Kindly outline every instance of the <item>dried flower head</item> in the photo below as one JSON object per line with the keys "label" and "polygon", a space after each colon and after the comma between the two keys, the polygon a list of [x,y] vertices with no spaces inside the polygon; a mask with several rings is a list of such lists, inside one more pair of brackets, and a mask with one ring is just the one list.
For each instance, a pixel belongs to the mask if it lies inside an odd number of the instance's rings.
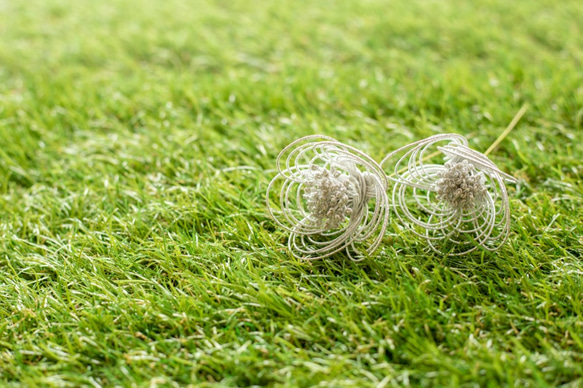
{"label": "dried flower head", "polygon": [[[515,182],[513,177],[501,171],[483,154],[469,148],[467,141],[463,136],[455,134],[445,134],[431,137],[408,145],[388,154],[380,164],[385,167],[398,158],[388,179],[394,182],[392,196],[395,213],[402,222],[416,234],[425,238],[433,250],[440,252],[446,247],[439,243],[452,242],[459,247],[449,255],[461,255],[472,251],[480,246],[488,250],[496,250],[506,241],[509,230],[510,219],[509,202],[504,180]],[[435,154],[441,155],[442,163],[434,163]]]}
{"label": "dried flower head", "polygon": [[[323,258],[344,250],[353,261],[362,260],[366,254],[371,254],[380,244],[388,223],[387,182],[386,176],[378,163],[357,149],[343,144],[332,138],[321,136],[308,136],[295,141],[282,150],[277,159],[278,174],[271,182],[267,191],[267,208],[276,223],[290,233],[288,244],[289,248],[296,257],[310,260]],[[278,209],[273,205],[280,205]]]}

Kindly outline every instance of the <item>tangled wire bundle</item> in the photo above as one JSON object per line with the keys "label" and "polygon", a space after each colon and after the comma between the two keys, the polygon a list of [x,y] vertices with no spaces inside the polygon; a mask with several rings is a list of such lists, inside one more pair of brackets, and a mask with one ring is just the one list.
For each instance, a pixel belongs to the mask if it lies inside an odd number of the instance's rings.
{"label": "tangled wire bundle", "polygon": [[[448,253],[452,255],[461,255],[472,251],[481,246],[488,250],[496,250],[506,241],[509,230],[510,217],[508,196],[504,180],[515,182],[513,177],[501,171],[483,154],[469,148],[467,141],[463,136],[455,134],[445,134],[431,137],[408,145],[388,154],[381,163],[381,167],[388,165],[401,154],[405,152],[396,162],[389,179],[394,182],[392,196],[394,210],[400,221],[416,234],[426,239],[433,250],[442,254],[443,250],[438,248],[438,242],[452,242],[462,248]],[[444,164],[426,163],[434,154],[429,151],[436,148],[443,157]]]}
{"label": "tangled wire bundle", "polygon": [[379,245],[388,225],[388,216],[387,178],[380,165],[364,153],[354,148],[343,144],[332,138],[323,136],[308,136],[295,141],[282,150],[277,159],[278,175],[270,182],[267,192],[267,208],[275,222],[290,233],[288,244],[295,257],[312,260],[327,257],[344,249],[349,258],[355,261],[363,260],[366,254],[371,254]]}

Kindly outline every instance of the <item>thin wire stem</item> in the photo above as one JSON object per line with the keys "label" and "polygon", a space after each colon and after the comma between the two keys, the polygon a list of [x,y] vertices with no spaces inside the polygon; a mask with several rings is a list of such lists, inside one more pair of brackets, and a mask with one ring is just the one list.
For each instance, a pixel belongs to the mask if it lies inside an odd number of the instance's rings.
{"label": "thin wire stem", "polygon": [[484,153],[485,157],[497,148],[497,147],[507,136],[515,127],[526,112],[529,106],[528,104],[524,104],[514,117],[508,126],[494,142]]}

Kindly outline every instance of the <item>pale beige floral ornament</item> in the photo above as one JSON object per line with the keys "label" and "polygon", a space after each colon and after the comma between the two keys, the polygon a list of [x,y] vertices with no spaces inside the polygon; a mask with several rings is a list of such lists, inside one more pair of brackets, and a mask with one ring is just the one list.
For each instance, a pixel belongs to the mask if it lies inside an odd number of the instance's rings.
{"label": "pale beige floral ornament", "polygon": [[[434,251],[451,255],[461,255],[472,251],[480,247],[492,251],[498,249],[507,239],[510,222],[509,200],[504,181],[517,182],[513,177],[499,170],[495,164],[484,155],[468,147],[468,142],[463,136],[455,134],[434,135],[408,145],[388,154],[381,163],[389,174],[388,178],[393,182],[392,194],[393,210],[403,225],[427,240],[429,245]],[[456,244],[448,248],[447,241]]]}
{"label": "pale beige floral ornament", "polygon": [[310,260],[324,258],[344,250],[349,258],[355,261],[360,261],[377,249],[387,228],[388,218],[387,178],[380,165],[364,153],[350,146],[345,145],[330,137],[315,135],[298,139],[283,149],[277,158],[278,175],[272,180],[267,190],[267,207],[270,214],[278,225],[290,233],[288,241],[289,248],[295,257]]}

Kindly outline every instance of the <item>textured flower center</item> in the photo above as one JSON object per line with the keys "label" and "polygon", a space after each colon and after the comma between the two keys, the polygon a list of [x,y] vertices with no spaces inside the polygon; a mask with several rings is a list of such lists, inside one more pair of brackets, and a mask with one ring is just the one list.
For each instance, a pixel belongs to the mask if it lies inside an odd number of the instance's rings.
{"label": "textured flower center", "polygon": [[476,171],[475,167],[466,160],[459,161],[451,160],[444,164],[446,170],[439,174],[439,179],[436,183],[438,198],[447,202],[453,208],[457,210],[466,210],[475,206],[477,202],[481,201],[486,194],[487,189],[484,183],[484,177]]}
{"label": "textured flower center", "polygon": [[303,196],[306,201],[306,206],[317,226],[327,229],[332,229],[336,228],[348,217],[352,214],[352,208],[354,193],[354,189],[348,176],[332,168],[328,170],[318,166],[313,166],[310,175],[304,184],[304,191]]}

